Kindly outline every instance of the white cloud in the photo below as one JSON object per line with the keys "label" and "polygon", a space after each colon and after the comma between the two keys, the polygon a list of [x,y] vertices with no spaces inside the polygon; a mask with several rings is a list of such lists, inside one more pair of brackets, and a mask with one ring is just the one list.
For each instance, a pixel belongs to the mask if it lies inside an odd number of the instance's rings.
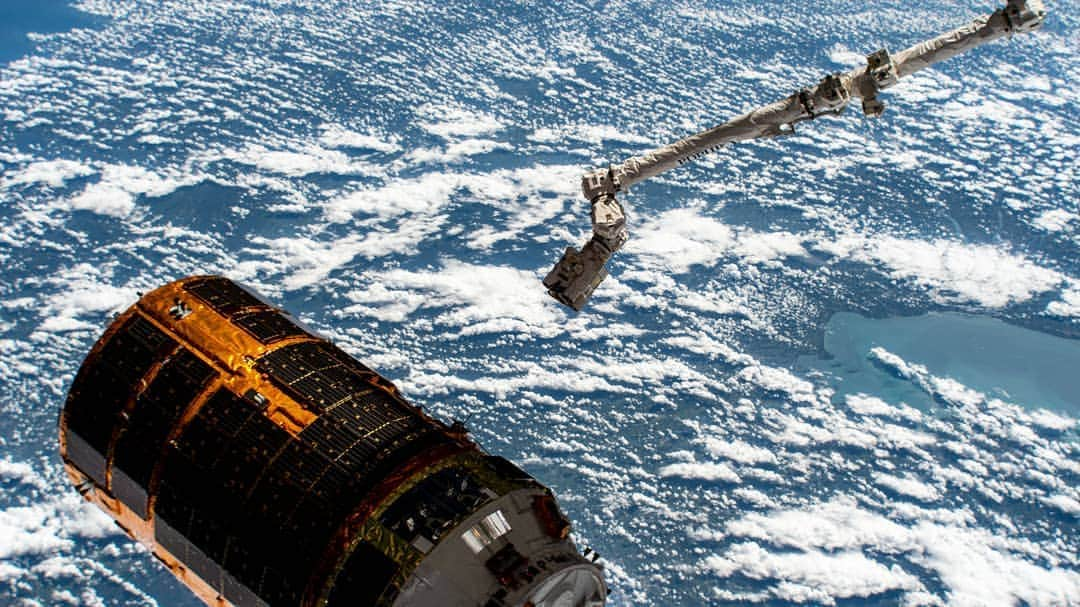
{"label": "white cloud", "polygon": [[922,523],[914,530],[925,553],[924,563],[937,571],[943,582],[950,588],[948,604],[960,607],[1012,607],[1021,602],[1034,607],[1049,607],[1080,604],[1080,571],[1057,568],[1046,568],[1033,564],[1008,551],[1014,543],[992,535],[987,531],[967,529]]}
{"label": "white cloud", "polygon": [[0,562],[0,582],[10,582],[18,579],[28,574],[28,571],[9,563],[4,562]]}
{"label": "white cloud", "polygon": [[666,465],[659,470],[659,476],[664,477],[676,477],[688,479],[711,481],[721,481],[731,483],[741,483],[740,476],[729,466],[722,463],[707,463],[686,462]]}
{"label": "white cloud", "polygon": [[390,322],[403,322],[426,302],[428,298],[423,292],[389,288],[380,281],[372,281],[367,287],[350,291],[345,294],[346,299],[355,303],[340,310],[342,315],[360,315]]}
{"label": "white cloud", "polygon": [[82,193],[69,200],[69,207],[75,210],[84,210],[103,215],[120,218],[127,217],[135,207],[135,196],[129,191],[110,183],[98,183],[89,185]]}
{"label": "white cloud", "polygon": [[891,369],[901,376],[907,379],[912,379],[928,375],[929,371],[926,367],[915,364],[910,364],[901,357],[881,347],[872,347],[867,357]]}
{"label": "white cloud", "polygon": [[749,365],[757,362],[752,356],[738,352],[730,346],[714,339],[704,334],[684,335],[664,338],[663,343],[712,358],[717,358],[733,364]]}
{"label": "white cloud", "polygon": [[35,471],[32,466],[24,462],[16,462],[11,460],[10,457],[6,457],[0,460],[0,480],[12,481],[42,489],[47,488],[47,484]]}
{"label": "white cloud", "polygon": [[1034,219],[1032,223],[1039,228],[1051,232],[1060,232],[1066,230],[1070,223],[1080,218],[1075,214],[1063,209],[1053,209],[1044,212]]}
{"label": "white cloud", "polygon": [[552,368],[533,363],[507,363],[510,374],[495,376],[490,375],[473,379],[433,372],[416,373],[398,384],[408,388],[409,392],[428,395],[444,395],[453,392],[479,392],[492,394],[501,399],[523,390],[557,390],[581,395],[593,392],[632,392],[630,388],[614,385],[608,378],[576,369],[556,366],[568,362],[562,359],[552,361]]}
{"label": "white cloud", "polygon": [[91,167],[81,162],[59,159],[61,160],[40,161],[34,162],[20,170],[6,173],[2,186],[6,188],[18,185],[37,183],[44,183],[54,188],[63,187],[67,181],[75,178],[88,176],[96,173]]}
{"label": "white cloud", "polygon": [[373,150],[385,154],[389,154],[401,151],[401,147],[395,140],[387,140],[381,137],[370,134],[356,132],[335,124],[327,124],[322,126],[322,133],[319,139],[321,144],[330,148],[353,148]]}
{"label": "white cloud", "polygon": [[201,181],[203,177],[195,175],[166,174],[162,175],[137,166],[119,165],[107,165],[101,172],[101,181],[90,184],[79,194],[67,200],[58,202],[59,207],[90,211],[98,214],[120,218],[128,216],[134,209],[137,196],[161,197],[171,193],[178,189]]}
{"label": "white cloud", "polygon": [[631,133],[609,125],[580,124],[555,127],[544,127],[536,129],[533,133],[528,136],[528,140],[540,143],[558,143],[570,141],[580,141],[595,144],[600,144],[607,141],[612,141],[635,144],[648,145],[656,144],[654,139]]}
{"label": "white cloud", "polygon": [[[357,213],[371,214],[386,218],[411,213],[434,213],[446,208],[457,193],[461,202],[476,202],[510,210],[514,216],[506,232],[493,240],[508,238],[521,229],[541,223],[563,209],[562,197],[574,195],[577,189],[573,177],[577,172],[577,167],[555,166],[538,166],[511,170],[502,169],[486,173],[427,173],[415,178],[393,180],[381,186],[359,190],[339,197],[326,204],[325,213],[329,220],[335,222],[348,222]],[[542,194],[557,194],[554,198]]]}
{"label": "white cloud", "polygon": [[695,265],[711,266],[728,257],[736,257],[747,263],[772,265],[785,258],[805,256],[807,253],[797,235],[785,232],[760,233],[747,229],[734,230],[721,222],[701,214],[695,208],[682,208],[665,212],[640,226],[630,226],[631,239],[626,246],[626,251],[639,256],[647,265],[663,267],[674,273],[686,273]]}
{"label": "white cloud", "polygon": [[432,233],[438,231],[445,221],[443,217],[434,217],[421,222],[405,222],[393,228],[375,228],[364,230],[338,239],[322,240],[305,236],[271,238],[257,237],[251,238],[251,246],[243,251],[259,261],[246,265],[240,263],[238,277],[250,280],[257,271],[285,275],[281,285],[287,290],[302,289],[319,283],[336,270],[344,267],[358,257],[370,259],[415,251],[418,244]]}
{"label": "white cloud", "polygon": [[510,145],[487,139],[467,139],[462,141],[450,143],[442,149],[428,148],[419,148],[411,151],[406,155],[407,159],[415,163],[453,163],[458,162],[468,157],[489,153],[496,150],[508,150],[513,149]]}
{"label": "white cloud", "polygon": [[261,145],[253,144],[242,150],[227,150],[222,153],[223,157],[238,163],[254,166],[269,173],[276,173],[291,177],[302,177],[312,174],[367,175],[382,175],[385,171],[376,165],[351,158],[343,152],[336,150],[329,150],[315,145],[298,146],[294,149],[284,150],[269,149]]}
{"label": "white cloud", "polygon": [[1045,409],[1041,409],[1030,413],[1031,422],[1035,425],[1052,430],[1062,431],[1076,427],[1078,421],[1065,415],[1061,415]]}
{"label": "white cloud", "polygon": [[1067,514],[1080,517],[1080,501],[1067,495],[1061,494],[1056,494],[1042,499],[1043,502]]}
{"label": "white cloud", "polygon": [[703,440],[706,450],[715,457],[722,457],[743,464],[754,464],[765,463],[774,464],[778,461],[771,450],[754,446],[740,440],[728,441],[708,437]]}
{"label": "white cloud", "polygon": [[973,302],[986,307],[997,308],[1029,300],[1036,295],[1052,290],[1065,279],[1059,272],[1044,268],[1025,258],[991,245],[976,245],[943,240],[931,241],[909,240],[888,236],[869,238],[852,235],[830,242],[818,242],[815,248],[840,257],[865,263],[875,267],[882,266],[888,275],[899,280],[908,280],[930,289],[935,299],[943,303]]}
{"label": "white cloud", "polygon": [[503,129],[504,125],[491,115],[466,109],[440,106],[426,106],[420,109],[420,114],[427,119],[419,123],[422,128],[432,134],[448,139],[464,136],[471,137],[493,133]]}
{"label": "white cloud", "polygon": [[135,288],[112,285],[100,269],[87,264],[80,264],[63,270],[56,275],[46,280],[60,288],[42,302],[39,308],[42,321],[37,330],[48,332],[64,332],[98,327],[99,323],[89,323],[79,319],[83,316],[99,314],[107,312],[119,312],[134,304],[138,297]]}
{"label": "white cloud", "polygon": [[734,495],[759,508],[773,509],[777,507],[777,503],[773,499],[763,492],[749,487],[739,487],[732,492]]}
{"label": "white cloud", "polygon": [[483,266],[450,261],[437,270],[419,271],[393,270],[372,276],[370,284],[379,284],[376,301],[369,300],[370,290],[353,291],[349,295],[361,307],[348,309],[354,312],[402,318],[419,307],[442,311],[434,318],[436,323],[456,329],[461,335],[506,332],[553,336],[564,332],[566,316],[556,303],[545,294],[535,273],[504,266]]}
{"label": "white cloud", "polygon": [[884,473],[879,472],[874,474],[874,480],[877,484],[892,490],[897,493],[923,501],[937,501],[940,497],[940,492],[934,487],[915,478],[910,477],[904,478]]}
{"label": "white cloud", "polygon": [[750,312],[743,304],[728,300],[721,296],[713,294],[706,294],[690,291],[686,291],[679,294],[675,301],[676,305],[682,308],[691,308],[699,311],[725,315],[741,314],[750,317]]}
{"label": "white cloud", "polygon": [[1051,315],[1062,317],[1080,318],[1080,281],[1072,280],[1068,289],[1064,290],[1061,295],[1061,300],[1052,302],[1047,307],[1046,312]]}
{"label": "white cloud", "polygon": [[964,526],[969,517],[938,517],[935,513],[912,508],[908,512],[917,519],[910,528],[859,506],[853,498],[841,497],[805,508],[748,514],[726,525],[726,536],[755,539],[767,546],[785,547],[774,552],[755,542],[736,543],[723,554],[707,558],[703,565],[723,578],[738,574],[770,582],[769,596],[829,604],[839,597],[868,596],[890,590],[903,590],[906,599],[926,601],[931,598],[920,583],[901,569],[872,560],[867,554],[903,555],[916,564],[933,570],[948,588],[947,604],[968,607],[1011,607],[1020,601],[1045,607],[1080,603],[1080,573],[1073,570],[1035,565],[1024,558],[1034,548],[1032,544]]}
{"label": "white cloud", "polygon": [[925,366],[909,362],[881,347],[877,346],[871,349],[868,358],[895,372],[902,377],[910,380],[930,395],[941,399],[951,404],[963,406],[974,406],[984,402],[987,398],[983,394],[966,386],[951,378],[933,376]]}
{"label": "white cloud", "polygon": [[882,516],[859,508],[856,501],[847,497],[838,497],[830,501],[813,505],[804,509],[781,510],[770,513],[751,513],[728,523],[726,529],[731,536],[756,539],[778,545],[806,550],[821,549],[832,551],[846,551],[857,550],[865,546],[887,549],[891,552],[902,552],[916,549],[909,529]]}
{"label": "white cloud", "polygon": [[[54,555],[58,552],[70,550],[73,540],[79,538],[101,538],[117,534],[118,530],[109,517],[91,505],[75,492],[65,492],[59,495],[50,495],[24,506],[12,506],[0,511],[0,561],[26,556]],[[30,480],[28,484],[25,478],[19,477],[23,482],[33,487],[39,487],[46,484],[44,479]]]}
{"label": "white cloud", "polygon": [[793,401],[811,403],[816,401],[813,384],[795,375],[786,369],[759,364],[755,364],[742,369],[736,376],[739,380],[753,384],[765,390],[787,394]]}
{"label": "white cloud", "polygon": [[[846,395],[845,402],[850,409],[859,415],[898,418],[906,419],[913,422],[920,422],[923,416],[919,411],[905,404],[894,406],[877,397],[860,393]],[[894,359],[900,360],[898,356]]]}
{"label": "white cloud", "polygon": [[798,553],[772,553],[755,543],[749,542],[734,545],[721,556],[707,557],[704,565],[718,576],[727,578],[736,573],[758,580],[781,580],[769,589],[771,595],[778,599],[801,603],[807,602],[834,605],[837,598],[868,597],[895,590],[920,591],[924,589],[918,579],[897,565],[886,565],[872,560],[858,552],[826,553],[814,550]]}

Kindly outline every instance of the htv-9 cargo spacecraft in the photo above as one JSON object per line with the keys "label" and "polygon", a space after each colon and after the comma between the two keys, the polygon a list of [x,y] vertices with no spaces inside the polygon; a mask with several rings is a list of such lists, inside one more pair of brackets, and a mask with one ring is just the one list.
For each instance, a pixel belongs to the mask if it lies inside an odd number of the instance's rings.
{"label": "htv-9 cargo spacecraft", "polygon": [[405,401],[389,381],[246,289],[222,277],[193,277],[168,284],[146,295],[116,319],[93,348],[75,378],[60,420],[61,451],[67,472],[80,492],[144,545],[207,604],[217,607],[364,607],[369,606],[600,607],[608,596],[600,566],[580,554],[569,536],[570,526],[549,490],[508,460],[483,452],[458,424],[447,426]]}

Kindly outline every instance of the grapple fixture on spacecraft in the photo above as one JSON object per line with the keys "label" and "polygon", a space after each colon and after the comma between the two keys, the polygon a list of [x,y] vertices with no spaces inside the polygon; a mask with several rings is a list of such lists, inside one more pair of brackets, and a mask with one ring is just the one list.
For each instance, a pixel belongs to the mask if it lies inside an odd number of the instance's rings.
{"label": "grapple fixture on spacecraft", "polygon": [[882,49],[867,56],[867,65],[848,72],[828,75],[812,88],[803,89],[781,101],[759,108],[721,125],[626,161],[620,165],[592,171],[581,178],[584,198],[590,201],[593,236],[580,251],[570,246],[543,281],[551,297],[576,310],[581,310],[607,274],[605,264],[628,240],[625,214],[615,195],[637,183],[675,168],[733,142],[794,134],[795,124],[820,117],[840,114],[853,98],[861,98],[863,112],[870,117],[880,116],[886,107],[878,98],[879,92],[893,86],[903,77],[1002,37],[1035,30],[1041,26],[1046,14],[1042,0],[1007,0],[1006,6],[967,25],[893,55]]}
{"label": "grapple fixture on spacecraft", "polygon": [[570,526],[549,490],[511,462],[480,450],[459,424],[447,426],[405,401],[389,381],[251,292],[222,277],[194,277],[168,284],[146,295],[115,320],[93,348],[75,378],[60,419],[61,452],[67,472],[80,493],[111,516],[205,602],[216,607],[364,607],[369,606],[600,607],[608,595],[600,566],[580,554],[569,536]]}

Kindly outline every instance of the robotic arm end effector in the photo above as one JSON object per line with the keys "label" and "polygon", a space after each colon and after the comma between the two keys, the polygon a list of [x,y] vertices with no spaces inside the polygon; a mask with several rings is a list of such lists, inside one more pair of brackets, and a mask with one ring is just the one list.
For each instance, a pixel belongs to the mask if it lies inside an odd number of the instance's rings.
{"label": "robotic arm end effector", "polygon": [[593,238],[579,251],[570,246],[542,282],[552,297],[579,312],[583,308],[597,287],[608,275],[605,266],[612,254],[623,246],[628,238],[623,209],[613,193],[605,193],[593,198],[592,205]]}
{"label": "robotic arm end effector", "polygon": [[1043,0],[1008,0],[1007,5],[1004,10],[1010,29],[1010,33],[1024,33],[1033,31],[1042,26],[1047,13]]}
{"label": "robotic arm end effector", "polygon": [[564,254],[543,281],[543,283],[552,297],[577,311],[582,310],[597,287],[608,275],[605,265],[610,255],[594,236],[580,251],[568,246]]}

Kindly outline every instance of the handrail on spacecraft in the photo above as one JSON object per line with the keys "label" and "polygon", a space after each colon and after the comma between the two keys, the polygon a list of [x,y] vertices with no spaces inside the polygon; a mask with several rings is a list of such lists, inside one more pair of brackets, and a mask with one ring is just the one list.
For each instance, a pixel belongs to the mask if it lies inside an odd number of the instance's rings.
{"label": "handrail on spacecraft", "polygon": [[632,185],[670,170],[732,142],[794,134],[794,124],[819,117],[840,114],[854,97],[862,98],[862,109],[867,116],[879,117],[886,107],[878,98],[878,93],[893,86],[903,77],[1002,37],[1037,30],[1045,19],[1046,11],[1042,0],[1008,0],[1005,7],[934,39],[920,43],[892,56],[885,48],[867,56],[867,65],[845,73],[830,74],[812,88],[805,88],[782,100],[754,110],[723,124],[613,166],[596,170],[582,177],[582,190],[585,198],[590,201],[593,236],[579,251],[570,246],[543,282],[551,296],[575,310],[581,310],[597,287],[607,275],[605,264],[628,240],[625,214],[615,195]]}

